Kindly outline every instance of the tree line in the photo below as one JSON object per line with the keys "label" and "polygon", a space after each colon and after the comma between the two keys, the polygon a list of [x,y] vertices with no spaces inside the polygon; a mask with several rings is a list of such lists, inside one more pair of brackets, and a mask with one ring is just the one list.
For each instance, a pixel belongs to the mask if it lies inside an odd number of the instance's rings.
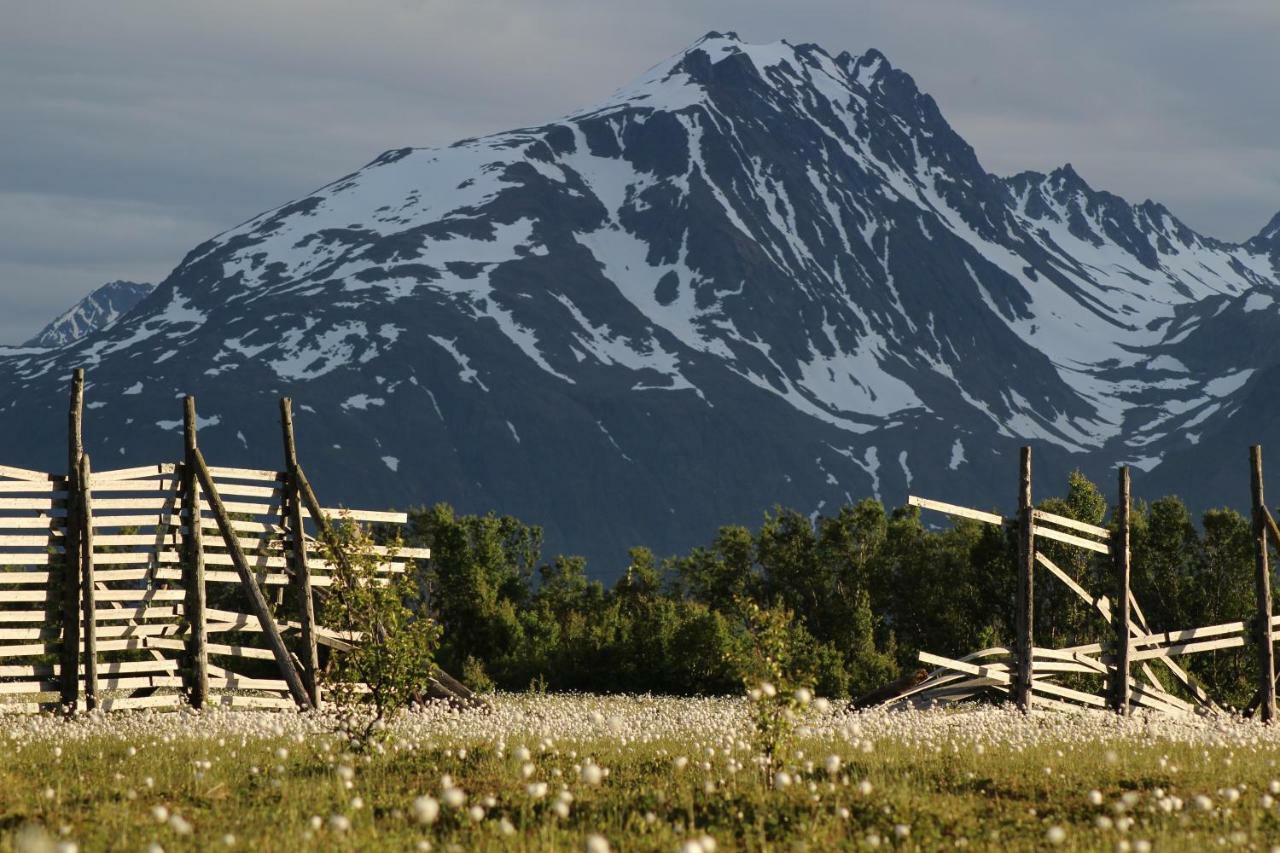
{"label": "tree line", "polygon": [[[928,527],[913,506],[889,510],[878,500],[866,499],[825,516],[778,507],[767,513],[757,528],[726,526],[690,553],[659,559],[646,547],[631,548],[628,568],[611,587],[589,578],[583,558],[563,555],[543,560],[541,529],[509,516],[457,514],[447,503],[411,511],[406,544],[432,548],[432,559],[418,570],[418,603],[444,630],[436,662],[474,688],[539,689],[686,694],[739,693],[754,641],[748,613],[764,611],[785,625],[791,661],[822,696],[855,696],[919,668],[916,653],[922,649],[953,657],[1012,641],[1016,546],[1013,530],[962,519],[945,528]],[[1172,496],[1134,506],[1131,522],[1133,564],[1132,587],[1152,630],[1172,630],[1252,618],[1254,557],[1250,522],[1234,509],[1209,510],[1196,522],[1181,499]],[[1058,646],[1110,641],[1111,629],[1095,610],[1047,572],[1037,571],[1035,583],[1036,645]],[[1190,672],[1220,702],[1242,707],[1253,693],[1253,651],[1246,648],[1199,654],[1183,659]],[[1062,495],[1037,504],[1045,510],[1102,527],[1113,524],[1114,510],[1094,483],[1075,472]],[[1038,548],[1094,595],[1114,596],[1110,558],[1041,539]]]}

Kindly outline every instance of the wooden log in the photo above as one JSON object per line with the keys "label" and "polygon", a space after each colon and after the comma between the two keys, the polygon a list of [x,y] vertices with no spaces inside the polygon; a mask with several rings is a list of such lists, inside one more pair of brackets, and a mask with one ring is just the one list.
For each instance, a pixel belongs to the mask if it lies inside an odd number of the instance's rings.
{"label": "wooden log", "polygon": [[1266,509],[1264,495],[1261,445],[1254,445],[1250,450],[1253,514],[1253,526],[1255,542],[1255,587],[1257,611],[1256,628],[1258,635],[1258,688],[1261,698],[1260,705],[1261,719],[1265,722],[1273,721],[1276,713],[1276,698],[1274,636],[1272,628],[1272,606],[1265,519]]}
{"label": "wooden log", "polygon": [[184,550],[183,583],[187,593],[184,605],[184,615],[191,629],[188,637],[186,693],[191,706],[198,710],[205,707],[209,695],[207,608],[207,595],[204,556],[203,527],[200,512],[200,491],[194,456],[197,449],[198,427],[194,397],[189,395],[184,398],[184,462],[182,466],[181,488],[184,502],[190,509],[190,520],[184,536]]}
{"label": "wooden log", "polygon": [[1132,647],[1130,640],[1130,593],[1131,559],[1130,526],[1131,489],[1129,466],[1121,466],[1118,476],[1117,538],[1113,541],[1117,605],[1115,609],[1114,628],[1116,651],[1112,709],[1122,715],[1128,714],[1131,697],[1130,658]]}
{"label": "wooden log", "polygon": [[295,668],[289,651],[286,647],[265,599],[248,564],[235,532],[201,452],[198,447],[191,451],[200,484],[206,492],[224,542],[232,556],[254,613],[262,624],[271,649],[271,653],[283,677],[289,685],[291,695],[298,706],[304,709],[310,708],[310,701],[300,673]]}
{"label": "wooden log", "polygon": [[1132,662],[1177,655],[1197,653],[1244,646],[1246,642],[1245,636],[1234,636],[1218,639],[1179,643],[1167,646],[1134,650],[1131,656]]}
{"label": "wooden log", "polygon": [[291,533],[290,567],[294,579],[293,590],[298,604],[300,616],[300,657],[304,679],[312,707],[321,708],[318,649],[314,630],[315,620],[312,581],[307,552],[301,494],[298,482],[298,463],[290,397],[281,397],[280,408],[286,474],[285,487],[286,521]]}
{"label": "wooden log", "polygon": [[1020,460],[1019,514],[1019,561],[1016,591],[1015,614],[1015,642],[1017,665],[1017,676],[1013,686],[1012,697],[1017,706],[1025,712],[1031,708],[1033,679],[1033,653],[1035,534],[1032,498],[1032,472],[1031,447],[1021,447]]}
{"label": "wooden log", "polygon": [[90,457],[88,453],[81,453],[78,480],[82,485],[78,505],[81,522],[81,579],[83,591],[83,657],[85,704],[86,710],[93,711],[99,707],[97,657],[96,588],[94,558],[94,542],[92,526],[92,492],[88,485],[92,482]]}
{"label": "wooden log", "polygon": [[61,656],[61,681],[60,700],[63,706],[73,710],[79,702],[79,621],[81,538],[81,517],[78,510],[78,502],[82,485],[79,481],[79,464],[83,449],[83,435],[84,371],[78,367],[73,373],[71,396],[68,419],[68,462],[66,482],[69,495],[67,502],[65,543],[66,551],[63,576],[63,630]]}
{"label": "wooden log", "polygon": [[1112,535],[1108,529],[1038,509],[1033,511],[1033,515],[1036,520],[1047,522],[1054,525],[1087,533],[1103,539],[1109,539]]}
{"label": "wooden log", "polygon": [[1271,534],[1274,547],[1280,550],[1280,528],[1267,507],[1263,506],[1263,520],[1267,529]]}

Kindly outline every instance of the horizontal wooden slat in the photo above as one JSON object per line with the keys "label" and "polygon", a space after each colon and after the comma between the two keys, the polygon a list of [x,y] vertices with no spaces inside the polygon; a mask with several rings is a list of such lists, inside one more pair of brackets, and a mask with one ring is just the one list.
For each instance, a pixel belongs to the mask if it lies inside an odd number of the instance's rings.
{"label": "horizontal wooden slat", "polygon": [[[25,623],[43,623],[57,620],[61,615],[52,610],[0,610],[0,624]],[[4,597],[5,593],[0,591],[0,597]]]}
{"label": "horizontal wooden slat", "polygon": [[27,534],[16,534],[0,535],[0,546],[11,547],[29,547],[42,548],[47,546],[52,542],[61,542],[62,538],[60,531],[57,535]]}
{"label": "horizontal wooden slat", "polygon": [[209,643],[207,649],[210,655],[220,655],[274,661],[274,656],[272,650],[240,645],[232,645]]}
{"label": "horizontal wooden slat", "polygon": [[1091,534],[1104,539],[1110,539],[1110,531],[1104,528],[1071,519],[1067,517],[1036,509],[1032,512],[1034,519]]}
{"label": "horizontal wooden slat", "polygon": [[[1184,630],[1135,635],[1130,641],[1134,647],[1155,644],[1164,645],[1176,643],[1184,643],[1189,641],[1224,635],[1242,633],[1245,629],[1245,622],[1230,622]],[[1273,624],[1277,624],[1280,616],[1273,617]]]}
{"label": "horizontal wooden slat", "polygon": [[99,472],[93,472],[91,476],[91,483],[95,484],[100,481],[121,480],[127,480],[151,477],[167,477],[171,479],[176,475],[178,466],[172,462]]}
{"label": "horizontal wooden slat", "polygon": [[280,472],[228,467],[209,466],[210,475],[217,481],[223,479],[258,480],[280,480],[284,479],[284,474]]}
{"label": "horizontal wooden slat", "polygon": [[25,469],[11,466],[6,466],[0,465],[0,477],[5,477],[13,479],[37,481],[45,481],[57,479],[61,479],[63,475]]}
{"label": "horizontal wooden slat", "polygon": [[[339,522],[346,518],[357,521],[398,523],[402,524],[407,523],[408,519],[407,513],[387,511],[355,510],[343,508],[322,508],[323,513],[334,521]],[[303,508],[303,514],[306,519],[311,517],[309,511]]]}
{"label": "horizontal wooden slat", "polygon": [[180,519],[176,511],[172,513],[155,513],[147,515],[133,514],[121,514],[113,515],[99,512],[99,508],[95,502],[94,508],[95,512],[92,525],[95,529],[102,528],[108,528],[131,527],[145,529],[150,529],[160,526],[165,527],[180,525]]}
{"label": "horizontal wooden slat", "polygon": [[159,694],[150,696],[136,697],[106,698],[100,701],[100,707],[105,711],[111,711],[152,708],[179,707],[182,703],[181,694]]}
{"label": "horizontal wooden slat", "polygon": [[163,532],[146,534],[108,534],[94,537],[94,544],[98,547],[112,547],[129,546],[180,545],[182,537],[175,531],[167,530]]}
{"label": "horizontal wooden slat", "polygon": [[287,683],[281,679],[266,679],[252,678],[232,673],[228,673],[225,677],[210,677],[208,685],[212,688],[226,690],[273,690],[287,693],[288,688]]}
{"label": "horizontal wooden slat", "polygon": [[102,622],[128,620],[166,619],[180,618],[181,614],[180,608],[171,606],[153,607],[116,607],[96,608],[95,613],[95,621]]}
{"label": "horizontal wooden slat", "polygon": [[164,495],[174,493],[179,484],[177,480],[169,479],[152,481],[138,480],[118,480],[102,482],[95,482],[91,489],[95,495],[129,493],[138,494],[159,494]]}
{"label": "horizontal wooden slat", "polygon": [[218,488],[219,494],[234,495],[238,496],[274,498],[279,494],[279,487],[267,486],[254,486],[242,484],[219,482],[215,480],[215,484]]}
{"label": "horizontal wooden slat", "polygon": [[54,500],[66,500],[67,494],[61,483],[45,482],[24,482],[0,481],[0,494],[36,494]]}
{"label": "horizontal wooden slat", "polygon": [[[49,565],[52,556],[47,553],[15,552],[11,553],[0,553],[0,566],[20,566]],[[3,573],[0,573],[0,582],[3,582]]]}
{"label": "horizontal wooden slat", "polygon": [[[8,498],[0,498],[0,509],[15,510],[38,510],[53,511],[55,502],[52,498]],[[61,511],[65,514],[65,509]]]}
{"label": "horizontal wooden slat", "polygon": [[186,595],[185,590],[162,590],[156,589],[140,590],[118,589],[97,590],[96,596],[98,601],[183,601]]}
{"label": "horizontal wooden slat", "polygon": [[53,692],[59,689],[58,681],[25,681],[23,682],[0,682],[0,695],[14,695]]}
{"label": "horizontal wooden slat", "polygon": [[1109,554],[1110,550],[1107,545],[1091,540],[1065,533],[1052,528],[1041,526],[1034,526],[1034,537],[1051,539],[1100,553]]}
{"label": "horizontal wooden slat", "polygon": [[1175,644],[1167,646],[1135,650],[1131,652],[1131,661],[1136,661],[1237,647],[1244,646],[1246,641],[1243,636],[1232,636],[1218,639]]}
{"label": "horizontal wooden slat", "polygon": [[98,681],[99,689],[106,689],[133,690],[142,688],[183,687],[183,681],[181,677],[169,675],[110,677],[104,677],[100,674]]}
{"label": "horizontal wooden slat", "polygon": [[38,602],[43,603],[50,599],[50,592],[47,588],[39,590],[4,590],[3,596],[5,603]]}
{"label": "horizontal wooden slat", "polygon": [[929,509],[947,514],[971,519],[993,524],[1000,525],[1005,523],[1005,519],[1001,516],[993,513],[985,512],[943,502],[912,496],[908,496],[908,504],[925,509]]}
{"label": "horizontal wooden slat", "polygon": [[61,635],[61,627],[41,627],[39,628],[0,628],[0,641],[12,642],[18,641],[57,640]]}
{"label": "horizontal wooden slat", "polygon": [[65,521],[65,509],[60,517],[50,517],[41,515],[21,517],[0,515],[0,530],[27,529],[45,529],[53,531],[53,535],[61,536]]}
{"label": "horizontal wooden slat", "polygon": [[234,694],[217,694],[210,692],[211,703],[222,707],[239,708],[270,709],[286,709],[291,710],[297,707],[295,703],[291,698],[284,698],[253,696],[245,696]]}
{"label": "horizontal wooden slat", "polygon": [[[49,571],[2,571],[0,575],[0,589],[7,586],[31,586],[35,585],[44,586],[49,582]],[[6,592],[0,591],[0,601],[5,601]]]}
{"label": "horizontal wooden slat", "polygon": [[126,639],[113,639],[100,641],[97,648],[100,653],[111,651],[159,650],[186,652],[186,641],[157,637],[135,637]]}
{"label": "horizontal wooden slat", "polygon": [[0,645],[0,657],[6,657],[39,656],[59,651],[62,646],[58,643],[45,644]]}

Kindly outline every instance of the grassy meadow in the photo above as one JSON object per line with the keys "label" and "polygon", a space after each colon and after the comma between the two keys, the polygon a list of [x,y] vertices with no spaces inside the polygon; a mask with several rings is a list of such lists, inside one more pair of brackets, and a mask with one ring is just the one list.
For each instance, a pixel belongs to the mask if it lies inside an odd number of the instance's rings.
{"label": "grassy meadow", "polygon": [[818,701],[804,709],[792,740],[775,768],[762,767],[749,700],[498,694],[489,713],[432,708],[397,719],[377,749],[350,755],[332,716],[250,711],[193,713],[127,712],[66,721],[53,716],[0,718],[0,850],[545,850],[926,849],[1200,850],[1221,845],[1265,851],[1280,838],[1280,729],[1237,720],[1212,721],[1015,711],[991,706],[932,711],[850,713]]}

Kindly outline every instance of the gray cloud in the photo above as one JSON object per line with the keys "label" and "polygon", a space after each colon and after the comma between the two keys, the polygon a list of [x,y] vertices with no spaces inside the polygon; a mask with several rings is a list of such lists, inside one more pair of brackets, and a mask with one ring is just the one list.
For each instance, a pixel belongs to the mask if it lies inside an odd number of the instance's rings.
{"label": "gray cloud", "polygon": [[1025,3],[990,0],[794,0],[786,4],[721,0],[506,0],[224,0],[216,4],[171,4],[140,0],[60,0],[54,3],[0,0],[0,342],[22,339],[87,291],[110,278],[160,279],[196,242],[349,172],[390,147],[444,145],[456,139],[544,121],[591,104],[711,29],[733,29],[750,41],[815,41],[831,52],[877,47],[917,79],[992,172],[1046,171],[1069,160],[1093,184],[1133,199],[1156,198],[1200,231],[1230,240],[1251,236],[1280,208],[1280,116],[1272,86],[1279,70],[1280,8],[1268,0]]}

